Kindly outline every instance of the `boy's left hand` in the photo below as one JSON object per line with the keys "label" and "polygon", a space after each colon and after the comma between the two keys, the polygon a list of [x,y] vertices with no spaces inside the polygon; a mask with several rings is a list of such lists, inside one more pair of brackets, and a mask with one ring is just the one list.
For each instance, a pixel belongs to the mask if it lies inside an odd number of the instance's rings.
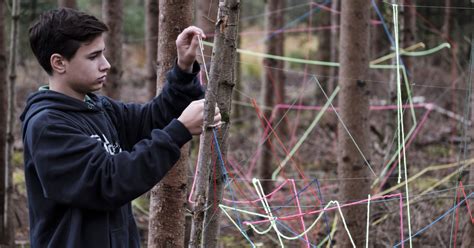
{"label": "boy's left hand", "polygon": [[176,42],[178,58],[178,65],[182,70],[190,73],[192,72],[193,64],[196,58],[197,48],[198,50],[199,44],[198,37],[206,38],[204,32],[199,28],[194,26],[190,26],[182,31],[178,36]]}

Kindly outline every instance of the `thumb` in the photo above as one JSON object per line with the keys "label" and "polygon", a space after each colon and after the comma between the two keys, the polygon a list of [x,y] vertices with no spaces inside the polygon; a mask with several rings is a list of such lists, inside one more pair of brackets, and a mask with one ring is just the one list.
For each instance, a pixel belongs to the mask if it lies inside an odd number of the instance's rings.
{"label": "thumb", "polygon": [[192,50],[193,49],[197,49],[199,45],[199,35],[194,35],[190,45],[191,45]]}

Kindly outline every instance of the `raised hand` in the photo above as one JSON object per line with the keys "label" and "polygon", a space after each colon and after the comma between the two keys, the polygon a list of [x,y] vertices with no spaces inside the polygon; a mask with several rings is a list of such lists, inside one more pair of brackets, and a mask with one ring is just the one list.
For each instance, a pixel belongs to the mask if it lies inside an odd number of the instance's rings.
{"label": "raised hand", "polygon": [[192,72],[192,67],[197,55],[197,49],[199,45],[198,37],[207,38],[203,32],[200,28],[194,26],[190,26],[182,31],[178,36],[176,42],[178,58],[178,66],[183,70],[187,72]]}

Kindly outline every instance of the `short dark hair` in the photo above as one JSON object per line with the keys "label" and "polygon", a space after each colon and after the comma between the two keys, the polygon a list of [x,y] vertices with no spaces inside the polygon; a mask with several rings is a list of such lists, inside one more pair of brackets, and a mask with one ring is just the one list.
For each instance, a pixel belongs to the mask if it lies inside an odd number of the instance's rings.
{"label": "short dark hair", "polygon": [[50,62],[50,58],[52,54],[57,53],[69,60],[73,58],[80,46],[85,43],[90,42],[100,35],[108,30],[106,25],[93,16],[70,8],[59,8],[43,12],[39,18],[29,29],[29,35],[30,45],[33,52],[40,64],[50,76],[52,73],[52,68]]}

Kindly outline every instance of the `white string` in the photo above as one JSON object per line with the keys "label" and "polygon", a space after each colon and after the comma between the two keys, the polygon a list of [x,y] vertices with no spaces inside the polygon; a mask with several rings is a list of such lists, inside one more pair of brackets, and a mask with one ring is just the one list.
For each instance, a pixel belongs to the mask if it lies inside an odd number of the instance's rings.
{"label": "white string", "polygon": [[199,34],[198,38],[200,51],[202,59],[202,61],[204,68],[205,73],[208,84],[210,82],[207,68],[204,54],[204,47],[201,36]]}

